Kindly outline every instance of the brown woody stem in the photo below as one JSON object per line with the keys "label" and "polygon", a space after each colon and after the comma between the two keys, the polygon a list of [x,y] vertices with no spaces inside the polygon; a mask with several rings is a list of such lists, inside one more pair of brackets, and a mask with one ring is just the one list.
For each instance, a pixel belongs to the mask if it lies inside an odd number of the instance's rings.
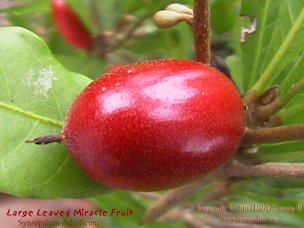
{"label": "brown woody stem", "polygon": [[266,120],[274,114],[281,110],[288,102],[304,88],[304,78],[295,83],[283,96],[278,97],[278,99],[270,104],[265,106],[261,106],[257,108],[256,113],[257,117],[261,120]]}
{"label": "brown woody stem", "polygon": [[210,0],[194,0],[194,21],[193,25],[194,39],[196,55],[196,60],[206,64],[210,64]]}
{"label": "brown woody stem", "polygon": [[287,163],[271,162],[253,166],[250,166],[244,165],[238,162],[234,162],[229,166],[227,166],[227,167],[224,171],[226,177],[259,177],[257,176],[266,177],[304,177],[304,163]]}
{"label": "brown woody stem", "polygon": [[242,140],[242,144],[245,145],[249,145],[267,143],[285,141],[297,140],[301,140],[304,139],[304,124],[295,124],[297,125],[292,125],[282,126],[271,128],[258,129],[254,130],[250,129],[246,130],[245,134]]}
{"label": "brown woody stem", "polygon": [[215,177],[209,175],[202,179],[185,186],[179,187],[181,188],[174,189],[170,191],[165,194],[160,198],[147,210],[143,219],[144,223],[149,223],[155,220],[162,215],[171,209],[185,200],[196,192],[200,190],[203,185],[210,183],[214,178]]}
{"label": "brown woody stem", "polygon": [[[155,220],[166,213],[175,206],[179,204],[201,189],[203,185],[212,182],[210,181],[227,180],[227,178],[242,177],[304,177],[304,163],[285,163],[273,162],[265,163],[257,165],[245,165],[235,160],[234,160],[228,164],[217,172],[212,175],[207,176],[198,181],[194,182],[190,184],[170,191],[159,198],[155,202],[147,211],[144,217],[144,222],[147,223],[151,222]],[[211,201],[215,197],[219,197],[225,194],[226,184],[230,184],[227,182],[221,182],[224,183],[222,191],[216,193],[212,193],[200,202],[204,205],[204,203],[209,201],[208,197],[212,197]]]}

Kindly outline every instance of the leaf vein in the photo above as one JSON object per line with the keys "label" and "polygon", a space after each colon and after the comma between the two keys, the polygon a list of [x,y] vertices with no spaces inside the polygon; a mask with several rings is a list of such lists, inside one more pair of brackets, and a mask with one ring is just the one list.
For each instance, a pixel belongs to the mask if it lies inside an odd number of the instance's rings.
{"label": "leaf vein", "polygon": [[63,169],[65,165],[66,165],[70,158],[68,155],[67,155],[65,159],[62,163],[58,168],[56,172],[55,171],[52,175],[51,174],[47,180],[41,183],[37,184],[32,187],[32,189],[45,185],[46,185],[59,174],[60,174],[60,173]]}
{"label": "leaf vein", "polygon": [[63,124],[62,122],[45,117],[42,116],[22,109],[13,105],[6,104],[2,102],[0,102],[0,108],[8,110],[12,112],[17,113],[31,119],[38,120],[41,122],[43,122],[54,126],[62,128]]}

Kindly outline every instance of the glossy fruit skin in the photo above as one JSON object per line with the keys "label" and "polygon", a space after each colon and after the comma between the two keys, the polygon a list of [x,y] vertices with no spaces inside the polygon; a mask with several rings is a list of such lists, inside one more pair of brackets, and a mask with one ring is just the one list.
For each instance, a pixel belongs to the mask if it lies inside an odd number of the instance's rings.
{"label": "glossy fruit skin", "polygon": [[92,36],[89,31],[76,14],[67,4],[65,0],[53,0],[51,6],[52,16],[55,24],[59,32],[68,43],[77,48],[85,49],[89,49],[93,43]]}
{"label": "glossy fruit skin", "polygon": [[141,191],[155,191],[175,187],[189,182],[217,168],[229,160],[237,150],[244,132],[245,124],[245,110],[241,98],[233,84],[227,77],[212,67],[197,62],[185,60],[154,60],[115,68],[90,84],[75,100],[68,114],[62,134],[64,142],[74,158],[88,175],[100,183],[114,188]]}

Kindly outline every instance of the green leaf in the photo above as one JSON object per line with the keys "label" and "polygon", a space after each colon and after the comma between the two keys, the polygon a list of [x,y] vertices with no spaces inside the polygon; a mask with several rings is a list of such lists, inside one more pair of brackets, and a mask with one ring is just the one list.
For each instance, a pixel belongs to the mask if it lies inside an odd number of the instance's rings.
{"label": "green leaf", "polygon": [[304,49],[304,41],[302,38],[304,34],[304,1],[302,0],[287,1],[283,0],[267,0],[258,2],[249,0],[242,0],[242,15],[247,15],[256,19],[257,25],[257,30],[254,34],[249,35],[245,43],[241,45],[242,50],[241,54],[242,60],[242,72],[243,78],[249,79],[244,81],[246,91],[250,89],[255,90],[260,94],[270,84],[271,84],[286,66],[292,67],[292,64],[296,64],[296,60],[303,51]]}
{"label": "green leaf", "polygon": [[290,63],[288,67],[286,67],[286,68],[277,80],[277,84],[279,84],[281,81],[281,91],[282,93],[286,93],[290,88],[291,86],[303,78],[304,78],[304,50],[294,61]]}
{"label": "green leaf", "polygon": [[34,34],[20,27],[0,28],[0,76],[1,80],[0,89],[0,183],[0,191],[20,196],[49,198],[54,197],[86,197],[104,193],[107,189],[88,178],[78,167],[71,158],[68,152],[62,144],[52,144],[44,146],[39,146],[25,143],[25,141],[46,134],[56,134],[60,133],[66,113],[73,100],[82,89],[92,81],[86,77],[68,71],[54,59],[44,42]]}

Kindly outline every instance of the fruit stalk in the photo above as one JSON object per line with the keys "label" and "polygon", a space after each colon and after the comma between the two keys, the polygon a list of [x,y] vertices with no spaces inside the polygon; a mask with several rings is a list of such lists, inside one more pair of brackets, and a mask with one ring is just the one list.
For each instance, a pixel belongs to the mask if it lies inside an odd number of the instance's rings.
{"label": "fruit stalk", "polygon": [[208,64],[210,64],[210,10],[210,0],[195,0],[194,3],[194,20],[193,27],[194,39],[196,55],[196,60],[203,63]]}
{"label": "fruit stalk", "polygon": [[33,140],[27,140],[26,143],[34,143],[38,145],[43,145],[56,142],[59,143],[61,143],[63,139],[62,136],[63,135],[58,134],[60,135],[46,135],[36,138]]}

